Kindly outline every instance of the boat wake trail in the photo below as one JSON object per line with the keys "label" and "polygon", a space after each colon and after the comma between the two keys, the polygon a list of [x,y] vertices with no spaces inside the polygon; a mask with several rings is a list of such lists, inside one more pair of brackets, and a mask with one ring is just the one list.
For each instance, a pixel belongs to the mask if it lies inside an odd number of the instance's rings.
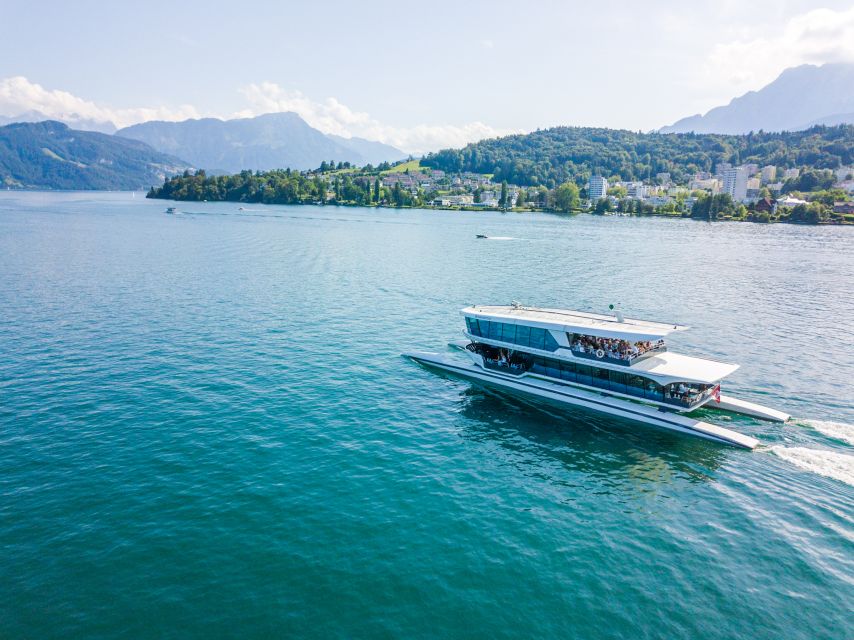
{"label": "boat wake trail", "polygon": [[839,422],[818,420],[812,420],[806,419],[801,422],[828,437],[854,445],[854,425]]}
{"label": "boat wake trail", "polygon": [[517,239],[513,237],[497,236],[490,236],[485,239],[489,240],[498,241],[504,241],[515,240]]}
{"label": "boat wake trail", "polygon": [[854,487],[854,456],[827,450],[812,449],[804,447],[794,447],[774,446],[770,448],[776,455],[801,468],[845,483]]}

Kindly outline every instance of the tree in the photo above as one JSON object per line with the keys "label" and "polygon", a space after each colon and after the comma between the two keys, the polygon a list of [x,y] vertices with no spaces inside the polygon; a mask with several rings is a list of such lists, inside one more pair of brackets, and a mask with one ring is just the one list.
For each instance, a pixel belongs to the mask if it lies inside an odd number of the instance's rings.
{"label": "tree", "polygon": [[381,199],[381,186],[379,177],[376,177],[374,184],[374,202],[379,203]]}
{"label": "tree", "polygon": [[519,208],[523,207],[525,203],[525,194],[523,190],[519,189],[517,196],[516,205],[514,205],[518,208]]}
{"label": "tree", "polygon": [[730,195],[726,193],[712,195],[708,194],[701,197],[694,203],[691,213],[691,217],[706,220],[716,220],[720,217],[731,217],[737,214],[738,210],[736,204],[732,199]]}
{"label": "tree", "polygon": [[499,207],[506,207],[508,204],[508,185],[505,179],[501,184],[501,190],[499,202]]}
{"label": "tree", "polygon": [[326,186],[324,182],[319,177],[315,177],[314,184],[318,199],[321,204],[325,204],[326,200]]}
{"label": "tree", "polygon": [[827,219],[828,216],[826,208],[819,202],[814,202],[807,205],[801,204],[794,206],[788,216],[788,221],[803,224],[818,224]]}
{"label": "tree", "polygon": [[613,207],[610,199],[606,198],[600,198],[596,203],[594,209],[595,214],[603,215],[608,212],[612,211]]}
{"label": "tree", "polygon": [[577,209],[580,205],[579,188],[572,182],[565,182],[558,187],[555,191],[554,200],[555,210],[563,212],[570,212],[574,209]]}

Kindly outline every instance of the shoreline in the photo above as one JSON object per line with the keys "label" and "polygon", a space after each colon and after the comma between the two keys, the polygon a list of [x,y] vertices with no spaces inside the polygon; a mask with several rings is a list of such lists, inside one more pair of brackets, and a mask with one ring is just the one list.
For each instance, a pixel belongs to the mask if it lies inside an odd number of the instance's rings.
{"label": "shoreline", "polygon": [[713,220],[697,218],[679,213],[646,213],[642,214],[613,212],[604,214],[598,214],[591,210],[575,210],[568,212],[546,209],[517,208],[505,209],[490,207],[463,207],[457,206],[441,207],[424,205],[418,206],[403,205],[397,206],[373,203],[365,204],[342,202],[312,202],[278,203],[251,202],[235,200],[207,200],[162,198],[146,196],[148,200],[160,200],[166,202],[230,203],[238,205],[257,205],[341,207],[397,210],[454,211],[465,213],[493,212],[497,213],[518,214],[539,213],[567,217],[585,214],[600,217],[618,217],[668,219],[685,219],[700,222],[717,222],[750,223],[762,225],[774,225],[778,224],[809,227],[853,227],[854,223],[845,221],[812,223],[771,220],[767,222],[747,219],[719,218]]}

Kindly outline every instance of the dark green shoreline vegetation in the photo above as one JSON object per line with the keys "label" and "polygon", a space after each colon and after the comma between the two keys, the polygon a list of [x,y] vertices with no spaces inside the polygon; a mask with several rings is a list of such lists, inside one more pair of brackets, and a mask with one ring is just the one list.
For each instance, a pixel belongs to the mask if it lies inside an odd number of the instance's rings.
{"label": "dark green shoreline vegetation", "polygon": [[[314,171],[284,169],[264,172],[243,171],[233,175],[210,175],[201,170],[174,176],[148,193],[149,198],[195,201],[222,201],[248,203],[432,208],[468,211],[490,210],[668,216],[700,219],[811,224],[854,224],[852,213],[834,213],[834,204],[850,201],[850,195],[834,186],[834,170],[854,163],[854,125],[816,127],[803,132],[761,133],[738,136],[680,134],[646,134],[600,129],[561,128],[479,142],[459,150],[447,150],[394,165],[355,167],[347,163],[324,162]],[[780,194],[804,201],[792,206],[775,207],[766,188],[756,201],[746,205],[732,201],[731,196],[678,187],[679,193],[658,206],[639,198],[628,198],[623,187],[610,188],[609,198],[587,203],[587,182],[592,174],[607,176],[610,182],[639,179],[654,186],[660,174],[668,174],[675,185],[685,185],[696,172],[710,172],[719,162],[764,164],[781,169],[799,168],[800,174],[783,182]]]}

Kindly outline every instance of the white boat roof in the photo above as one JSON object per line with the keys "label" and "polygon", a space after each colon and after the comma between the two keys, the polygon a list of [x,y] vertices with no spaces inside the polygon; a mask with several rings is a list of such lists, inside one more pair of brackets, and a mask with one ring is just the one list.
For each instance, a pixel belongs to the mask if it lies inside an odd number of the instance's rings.
{"label": "white boat roof", "polygon": [[670,382],[693,382],[705,384],[712,384],[718,382],[738,369],[739,365],[702,358],[684,355],[667,351],[650,356],[624,368],[627,373],[647,374],[661,383],[666,384]]}
{"label": "white boat roof", "polygon": [[462,314],[467,316],[498,320],[515,324],[520,324],[573,333],[635,341],[656,340],[676,331],[687,330],[687,326],[626,318],[619,320],[614,316],[589,313],[580,311],[527,307],[518,305],[502,306],[475,305],[463,309]]}

